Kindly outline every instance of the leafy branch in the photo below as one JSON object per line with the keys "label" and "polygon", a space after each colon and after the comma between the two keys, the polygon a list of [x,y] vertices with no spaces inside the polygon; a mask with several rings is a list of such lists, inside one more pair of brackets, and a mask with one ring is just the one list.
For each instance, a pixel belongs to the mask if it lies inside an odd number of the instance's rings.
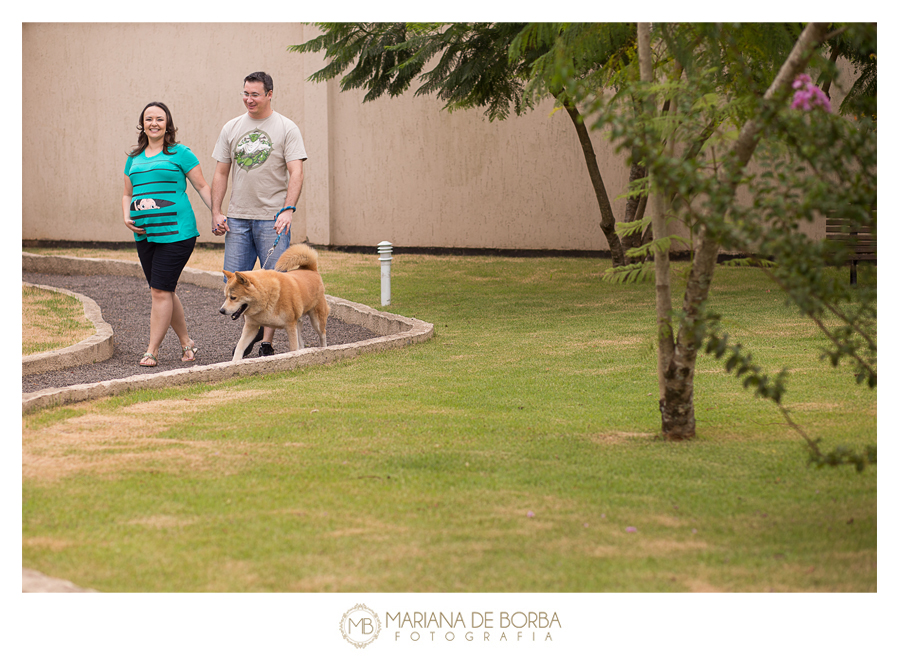
{"label": "leafy branch", "polygon": [[812,439],[799,424],[794,421],[789,411],[782,402],[786,389],[787,371],[783,369],[774,378],[764,373],[761,367],[754,362],[751,354],[744,351],[741,344],[731,342],[727,333],[722,332],[719,322],[719,316],[709,314],[703,324],[694,328],[698,333],[705,332],[706,352],[718,360],[725,360],[725,370],[742,379],[743,388],[753,390],[758,397],[770,400],[774,403],[790,428],[794,430],[804,441],[808,452],[808,463],[820,467],[853,464],[858,472],[864,471],[866,464],[877,464],[877,446],[867,446],[864,450],[857,452],[840,445],[828,453],[823,452],[820,445],[823,439]]}

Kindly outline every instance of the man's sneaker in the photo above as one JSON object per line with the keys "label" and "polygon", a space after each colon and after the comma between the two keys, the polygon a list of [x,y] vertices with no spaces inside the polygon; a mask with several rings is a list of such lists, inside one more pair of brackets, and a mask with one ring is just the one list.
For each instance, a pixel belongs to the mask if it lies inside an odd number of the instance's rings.
{"label": "man's sneaker", "polygon": [[[247,358],[250,354],[252,350],[254,345],[262,339],[263,335],[263,329],[264,328],[260,327],[256,335],[249,345],[245,349],[243,354],[243,358]],[[236,350],[237,345],[233,351],[233,355]]]}
{"label": "man's sneaker", "polygon": [[261,357],[274,355],[275,352],[270,342],[261,342],[259,350],[259,356]]}

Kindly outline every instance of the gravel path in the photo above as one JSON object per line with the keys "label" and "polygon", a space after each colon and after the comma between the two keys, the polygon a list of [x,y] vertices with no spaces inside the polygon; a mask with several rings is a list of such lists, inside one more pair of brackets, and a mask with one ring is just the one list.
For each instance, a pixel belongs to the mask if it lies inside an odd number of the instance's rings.
{"label": "gravel path", "polygon": [[[180,368],[230,361],[243,325],[243,320],[234,321],[218,312],[224,298],[222,291],[183,283],[178,285],[177,293],[184,307],[190,336],[200,348],[196,363],[181,363],[181,347],[175,332],[170,328],[160,348],[158,366],[154,368],[140,367],[138,363],[147,346],[151,303],[149,290],[145,280],[132,277],[59,275],[23,272],[23,281],[65,289],[82,294],[94,300],[101,309],[103,318],[113,329],[116,350],[110,359],[99,363],[23,377],[23,393],[49,388],[96,382]],[[328,345],[346,344],[378,337],[374,333],[360,326],[329,318],[327,325]],[[276,330],[273,346],[277,354],[289,352],[286,331]],[[302,336],[307,347],[318,346],[318,337],[304,317]],[[258,358],[259,343],[248,358]]]}

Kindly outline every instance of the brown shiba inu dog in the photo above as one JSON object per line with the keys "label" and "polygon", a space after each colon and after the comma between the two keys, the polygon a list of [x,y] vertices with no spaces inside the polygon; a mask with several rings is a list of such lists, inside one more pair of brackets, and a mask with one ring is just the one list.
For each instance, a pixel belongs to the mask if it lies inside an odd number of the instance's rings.
{"label": "brown shiba inu dog", "polygon": [[277,261],[275,270],[259,270],[233,273],[223,270],[227,280],[225,286],[225,302],[218,312],[229,315],[235,320],[243,315],[245,320],[242,334],[234,352],[233,362],[242,360],[244,350],[250,343],[261,326],[286,329],[291,352],[305,347],[300,328],[303,315],[308,316],[314,330],[318,333],[320,347],[327,347],[326,326],[329,308],[325,298],[323,282],[317,268],[317,251],[304,244],[289,247]]}

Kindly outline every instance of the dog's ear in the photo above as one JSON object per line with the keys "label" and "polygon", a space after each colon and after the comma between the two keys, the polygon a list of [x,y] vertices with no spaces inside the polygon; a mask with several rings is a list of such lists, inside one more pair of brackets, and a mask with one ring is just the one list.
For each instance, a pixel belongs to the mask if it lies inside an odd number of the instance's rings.
{"label": "dog's ear", "polygon": [[227,279],[232,279],[236,275],[232,272],[226,270],[222,270]]}
{"label": "dog's ear", "polygon": [[252,285],[251,281],[240,272],[237,272],[233,274],[237,279],[240,284],[250,286],[248,285]]}

